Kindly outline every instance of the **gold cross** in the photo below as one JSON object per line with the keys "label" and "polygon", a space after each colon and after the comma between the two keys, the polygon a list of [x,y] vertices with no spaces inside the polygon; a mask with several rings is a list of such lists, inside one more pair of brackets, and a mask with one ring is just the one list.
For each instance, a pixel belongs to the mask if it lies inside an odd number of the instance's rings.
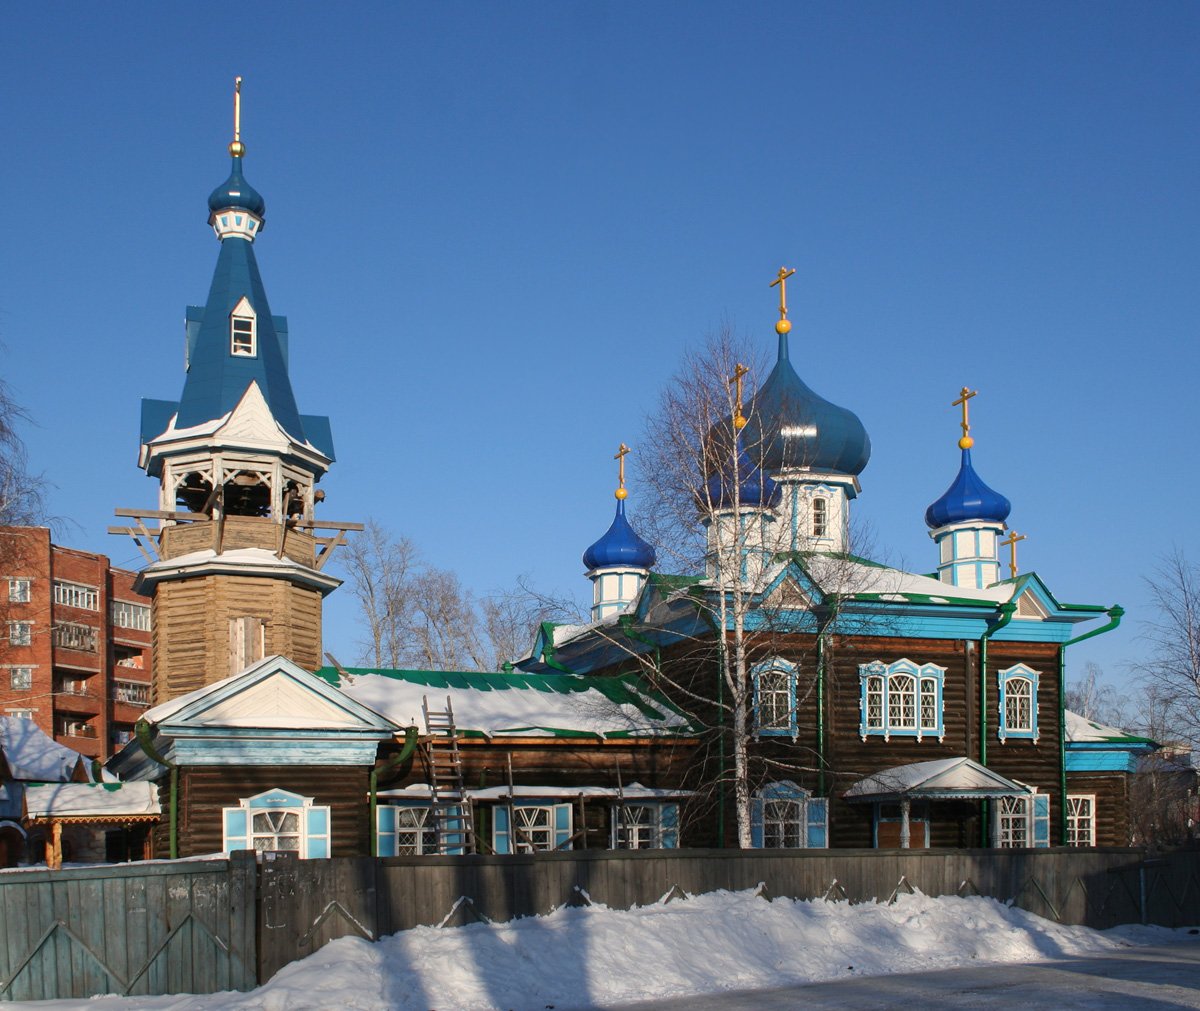
{"label": "gold cross", "polygon": [[739,431],[746,426],[747,421],[742,412],[743,389],[742,382],[743,377],[748,374],[750,370],[739,362],[735,367],[733,377],[727,382],[736,387],[736,406],[733,418],[734,429]]}
{"label": "gold cross", "polygon": [[1010,571],[1011,577],[1015,578],[1018,572],[1017,563],[1017,553],[1016,544],[1020,541],[1027,539],[1026,535],[1018,535],[1015,530],[1011,530],[1008,539],[1001,541],[999,545],[1010,547]]}
{"label": "gold cross", "polygon": [[780,286],[780,300],[779,309],[781,321],[787,319],[786,290],[786,280],[796,273],[795,269],[789,270],[782,265],[775,280],[770,283],[770,287]]}
{"label": "gold cross", "polygon": [[962,420],[961,425],[963,433],[962,437],[959,441],[959,447],[964,450],[973,447],[974,441],[969,434],[970,429],[969,418],[969,400],[978,395],[978,391],[971,391],[968,387],[964,386],[961,391],[959,398],[952,402],[952,406],[962,406]]}
{"label": "gold cross", "polygon": [[615,492],[615,496],[618,500],[622,500],[626,498],[628,493],[625,488],[625,456],[631,451],[629,447],[622,442],[614,458],[619,464],[619,484],[618,488]]}
{"label": "gold cross", "polygon": [[241,95],[242,77],[238,75],[235,79],[234,114],[234,138],[229,148],[232,157],[241,157],[245,152],[245,148],[240,139]]}

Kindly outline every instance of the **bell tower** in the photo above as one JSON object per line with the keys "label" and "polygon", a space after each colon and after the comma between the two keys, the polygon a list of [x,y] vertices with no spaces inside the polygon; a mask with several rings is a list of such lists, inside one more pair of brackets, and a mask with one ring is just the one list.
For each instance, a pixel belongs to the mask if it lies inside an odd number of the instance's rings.
{"label": "bell tower", "polygon": [[140,590],[151,596],[154,652],[152,702],[158,704],[237,673],[264,656],[278,653],[311,670],[321,666],[322,600],[341,582],[323,570],[331,552],[357,524],[317,521],[314,510],[325,496],[316,486],[335,459],[328,417],[299,414],[290,382],[287,319],[271,313],[253,246],[265,223],[265,200],[243,177],[245,147],[241,140],[241,77],[236,80],[231,174],[208,198],[209,222],[221,244],[206,304],[186,308],[185,380],[179,401],[142,400],[140,467],[160,484],[157,510],[117,509],[132,525],[109,530],[132,536],[149,563],[139,576]]}

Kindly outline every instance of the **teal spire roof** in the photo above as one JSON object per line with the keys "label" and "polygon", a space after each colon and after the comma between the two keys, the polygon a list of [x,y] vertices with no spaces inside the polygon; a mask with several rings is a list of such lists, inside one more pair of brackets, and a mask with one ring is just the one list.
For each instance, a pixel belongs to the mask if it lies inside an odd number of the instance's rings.
{"label": "teal spire roof", "polygon": [[774,368],[755,396],[743,437],[746,445],[761,447],[762,467],[773,474],[784,467],[799,467],[858,476],[870,459],[870,440],[860,419],[851,411],[833,404],[818,395],[801,380],[789,359],[788,334],[779,334],[778,360]]}
{"label": "teal spire roof", "polygon": [[[305,442],[305,430],[295,402],[283,350],[272,316],[251,242],[234,235],[223,239],[210,290],[190,353],[188,370],[175,427],[188,428],[218,419],[235,407],[251,383],[256,381],[276,421],[297,441]],[[231,354],[231,315],[244,297],[255,313],[256,345],[254,356]]]}

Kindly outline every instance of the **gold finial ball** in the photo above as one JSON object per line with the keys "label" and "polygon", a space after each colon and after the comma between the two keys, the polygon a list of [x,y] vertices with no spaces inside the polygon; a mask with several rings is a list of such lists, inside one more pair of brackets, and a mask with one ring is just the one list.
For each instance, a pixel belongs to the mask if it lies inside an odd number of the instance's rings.
{"label": "gold finial ball", "polygon": [[733,418],[733,425],[736,430],[740,431],[747,425],[747,419],[743,416],[739,414]]}
{"label": "gold finial ball", "polygon": [[790,332],[792,325],[790,321],[786,319],[781,319],[776,323],[775,328],[778,334],[782,335]]}
{"label": "gold finial ball", "polygon": [[974,446],[974,439],[969,436],[963,436],[958,442],[959,449],[968,450]]}
{"label": "gold finial ball", "polygon": [[628,492],[624,487],[619,487],[621,488],[616,489],[614,493],[616,500],[623,500],[627,498]]}
{"label": "gold finial ball", "polygon": [[229,146],[229,152],[232,157],[243,157],[245,153],[245,145],[239,141],[232,141]]}

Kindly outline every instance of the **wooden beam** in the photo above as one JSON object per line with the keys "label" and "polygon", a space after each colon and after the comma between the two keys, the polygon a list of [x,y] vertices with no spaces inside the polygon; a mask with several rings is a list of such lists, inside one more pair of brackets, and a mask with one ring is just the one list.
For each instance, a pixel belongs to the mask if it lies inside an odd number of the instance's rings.
{"label": "wooden beam", "polygon": [[297,526],[310,529],[321,529],[340,530],[344,532],[356,532],[364,530],[364,525],[359,523],[332,521],[301,520],[297,522]]}
{"label": "wooden beam", "polygon": [[327,544],[323,548],[315,560],[315,569],[322,570],[335,548],[340,545],[346,543],[344,535],[344,531],[339,531],[337,535]]}
{"label": "wooden beam", "polygon": [[210,519],[207,515],[200,513],[158,510],[119,508],[114,510],[114,515],[123,518],[140,518],[181,520],[188,521],[201,521]]}
{"label": "wooden beam", "polygon": [[[138,548],[145,558],[148,564],[153,564],[157,559],[157,550],[154,557],[151,555],[143,544],[139,532],[133,528],[125,527],[108,527],[107,532],[110,534],[126,534],[133,538],[135,544]],[[153,546],[157,542],[151,541]]]}

